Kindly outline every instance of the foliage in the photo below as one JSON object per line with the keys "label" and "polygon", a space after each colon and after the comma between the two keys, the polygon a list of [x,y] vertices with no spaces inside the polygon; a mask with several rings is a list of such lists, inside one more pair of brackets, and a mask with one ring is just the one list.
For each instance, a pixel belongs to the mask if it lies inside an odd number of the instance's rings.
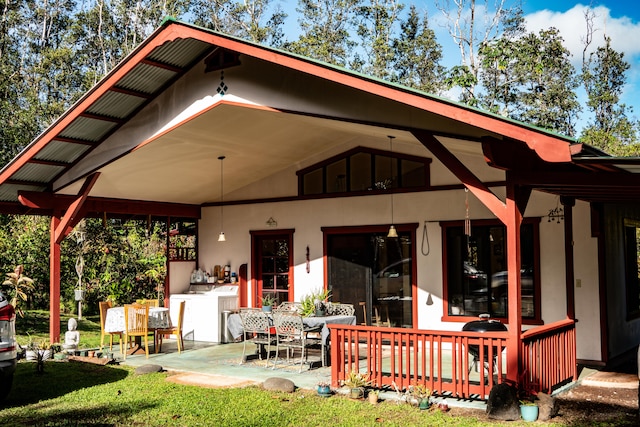
{"label": "foliage", "polygon": [[271,291],[270,293],[266,293],[262,295],[261,300],[261,306],[265,307],[269,307],[274,305],[276,301],[276,299],[273,293]]}
{"label": "foliage", "polygon": [[408,391],[413,397],[420,399],[428,398],[432,395],[432,391],[427,387],[423,384],[414,384],[409,386]]}
{"label": "foliage", "polygon": [[343,383],[346,386],[350,388],[359,388],[366,387],[372,384],[369,377],[369,374],[362,373],[355,371],[351,371],[346,378]]}
{"label": "foliage", "polygon": [[1,284],[5,287],[4,292],[10,299],[11,304],[19,315],[23,317],[23,312],[20,301],[27,301],[28,295],[34,290],[33,280],[23,274],[23,265],[18,265],[13,272],[7,273],[5,281]]}
{"label": "foliage", "polygon": [[320,290],[312,292],[303,297],[300,302],[300,312],[302,316],[309,316],[314,314],[316,309],[316,303],[321,302],[327,301],[331,294],[329,290],[322,289],[324,290]]}
{"label": "foliage", "polygon": [[624,54],[617,52],[611,48],[611,41],[610,37],[605,37],[605,45],[599,47],[584,60],[582,74],[581,76],[588,96],[587,108],[594,113],[594,120],[583,130],[580,140],[613,155],[622,156],[640,156],[640,146],[638,142],[638,122],[629,119],[632,109],[619,102],[626,80],[625,74],[630,66],[624,59]]}
{"label": "foliage", "polygon": [[568,135],[575,134],[575,123],[580,109],[575,91],[578,85],[578,80],[570,60],[570,53],[563,45],[557,29],[541,30],[538,34],[532,33],[525,34],[521,28],[517,27],[503,37],[485,45],[481,50],[483,61],[482,81],[486,94],[479,96],[481,106],[494,112],[540,127]]}

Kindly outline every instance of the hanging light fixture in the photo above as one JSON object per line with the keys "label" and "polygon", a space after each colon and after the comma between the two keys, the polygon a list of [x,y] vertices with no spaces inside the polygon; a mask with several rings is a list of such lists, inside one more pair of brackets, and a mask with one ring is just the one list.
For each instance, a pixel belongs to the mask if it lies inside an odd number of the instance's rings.
{"label": "hanging light fixture", "polygon": [[223,187],[223,161],[225,158],[225,156],[219,156],[218,158],[220,161],[221,166],[220,167],[220,189],[221,187],[220,194],[220,212],[221,226],[221,230],[218,239],[219,242],[223,242],[226,241],[225,235],[223,229],[223,202],[224,198]]}
{"label": "hanging light fixture", "polygon": [[391,177],[389,187],[391,191],[390,198],[391,196],[391,224],[387,236],[389,238],[397,238],[398,236],[397,231],[394,225],[394,213],[393,190],[393,151],[392,142],[395,136],[389,135],[390,151],[390,175]]}

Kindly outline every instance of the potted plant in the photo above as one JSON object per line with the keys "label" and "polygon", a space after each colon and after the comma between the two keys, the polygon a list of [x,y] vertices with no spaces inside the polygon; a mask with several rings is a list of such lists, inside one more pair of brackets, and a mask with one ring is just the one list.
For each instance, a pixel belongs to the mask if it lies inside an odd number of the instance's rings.
{"label": "potted plant", "polygon": [[273,293],[265,293],[261,298],[261,302],[262,310],[266,312],[271,312],[273,306],[276,301],[275,297],[274,297]]}
{"label": "potted plant", "polygon": [[327,397],[331,396],[332,392],[331,393],[330,383],[326,381],[321,381],[317,383],[317,394],[323,397]]}
{"label": "potted plant", "polygon": [[413,399],[413,403],[417,405],[421,410],[429,409],[430,405],[429,399],[432,393],[430,389],[423,384],[417,384],[409,386],[409,392]]}
{"label": "potted plant", "polygon": [[536,402],[532,400],[520,400],[520,408],[521,416],[524,421],[530,421],[528,422],[536,421],[538,417],[539,408]]}
{"label": "potted plant", "polygon": [[359,399],[363,397],[364,393],[364,388],[371,383],[369,379],[369,374],[365,374],[354,371],[351,371],[344,382],[344,385],[350,389],[350,397],[355,399]]}
{"label": "potted plant", "polygon": [[458,315],[462,314],[462,303],[463,301],[461,296],[459,295],[454,295],[451,300],[451,304],[450,309],[452,315]]}
{"label": "potted plant", "polygon": [[368,399],[371,404],[377,404],[379,399],[379,390],[377,389],[370,389],[368,393]]}
{"label": "potted plant", "polygon": [[300,311],[302,316],[321,315],[326,315],[325,309],[326,311],[325,303],[330,296],[330,291],[326,290],[320,290],[322,291],[313,292],[307,295],[301,299],[301,307]]}

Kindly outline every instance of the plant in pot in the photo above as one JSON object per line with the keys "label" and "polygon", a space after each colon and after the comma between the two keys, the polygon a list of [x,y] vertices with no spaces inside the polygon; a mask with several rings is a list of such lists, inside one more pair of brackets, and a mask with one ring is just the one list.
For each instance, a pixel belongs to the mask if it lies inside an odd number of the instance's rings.
{"label": "plant in pot", "polygon": [[317,383],[317,394],[323,397],[327,397],[331,396],[332,392],[330,387],[330,383],[326,381],[321,381]]}
{"label": "plant in pot", "polygon": [[272,311],[272,308],[276,300],[273,294],[274,293],[265,293],[261,298],[261,302],[262,310],[266,312],[268,312]]}
{"label": "plant in pot", "polygon": [[539,408],[536,402],[532,400],[520,400],[520,411],[522,419],[529,422],[537,420],[539,411]]}
{"label": "plant in pot", "polygon": [[462,310],[463,302],[462,297],[459,295],[454,295],[451,300],[450,311],[452,315],[458,315],[462,314]]}
{"label": "plant in pot", "polygon": [[377,389],[370,389],[368,393],[368,399],[371,404],[377,404],[379,399],[379,390]]}
{"label": "plant in pot", "polygon": [[430,389],[423,384],[410,385],[408,390],[412,398],[412,403],[419,407],[422,411],[430,408],[430,401],[429,399],[432,393]]}
{"label": "plant in pot", "polygon": [[355,371],[351,371],[347,377],[344,381],[343,384],[350,389],[350,397],[356,399],[361,399],[364,395],[364,388],[371,384],[371,382],[369,379],[369,374],[365,374]]}

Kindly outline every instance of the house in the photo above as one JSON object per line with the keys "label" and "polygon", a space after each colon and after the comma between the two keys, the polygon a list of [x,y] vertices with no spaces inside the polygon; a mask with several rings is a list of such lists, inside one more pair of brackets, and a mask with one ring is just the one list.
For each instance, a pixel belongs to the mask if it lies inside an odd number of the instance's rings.
{"label": "house", "polygon": [[[142,44],[0,171],[0,205],[4,213],[37,213],[51,216],[51,341],[59,338],[60,243],[82,217],[124,214],[161,218],[196,235],[197,248],[171,249],[167,294],[185,292],[193,269],[227,265],[240,276],[242,305],[257,305],[262,294],[273,293],[279,301],[293,301],[319,289],[330,289],[335,300],[356,305],[359,322],[415,330],[461,331],[462,326],[485,312],[507,324],[508,331],[498,334],[507,352],[506,376],[516,382],[527,350],[520,345],[528,335],[560,325],[573,331],[569,340],[544,351],[569,350],[571,368],[559,381],[575,377],[575,364],[608,365],[640,343],[640,290],[638,260],[640,244],[639,159],[614,158],[574,140],[457,103],[309,59],[168,19]],[[388,237],[392,225],[398,237]],[[222,231],[227,241],[217,240]]]}

